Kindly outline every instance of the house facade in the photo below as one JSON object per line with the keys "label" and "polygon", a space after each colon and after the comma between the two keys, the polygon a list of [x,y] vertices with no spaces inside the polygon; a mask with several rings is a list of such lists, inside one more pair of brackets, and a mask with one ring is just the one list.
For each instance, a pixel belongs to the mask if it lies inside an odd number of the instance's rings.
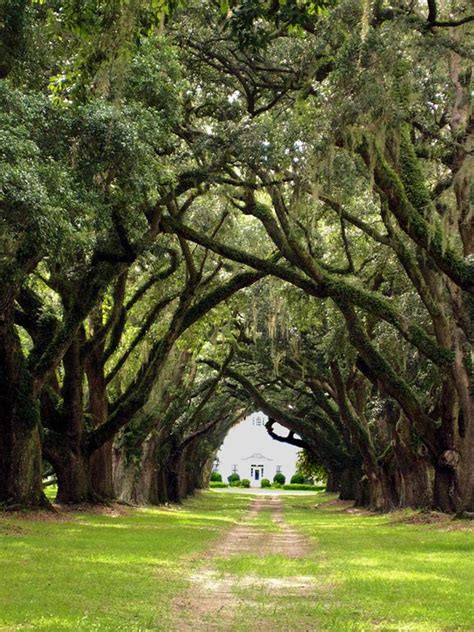
{"label": "house facade", "polygon": [[[246,478],[251,481],[251,485],[259,487],[262,478],[267,478],[271,480],[278,471],[284,474],[288,483],[295,472],[297,456],[299,449],[294,446],[273,440],[268,434],[265,425],[268,419],[261,411],[253,413],[230,430],[217,454],[214,470],[220,473],[224,481],[234,472],[238,473],[241,479]],[[286,435],[289,431],[276,423],[273,430],[278,434]]]}

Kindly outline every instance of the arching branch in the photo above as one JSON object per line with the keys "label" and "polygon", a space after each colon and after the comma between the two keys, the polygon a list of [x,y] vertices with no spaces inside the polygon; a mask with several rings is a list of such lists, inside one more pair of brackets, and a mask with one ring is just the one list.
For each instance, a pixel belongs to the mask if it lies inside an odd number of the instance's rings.
{"label": "arching branch", "polygon": [[304,440],[296,438],[293,431],[289,431],[288,435],[285,437],[279,435],[274,432],[273,427],[276,422],[272,419],[269,419],[265,425],[267,432],[271,438],[275,440],[283,443],[287,443],[293,445],[302,449],[306,449],[310,450],[310,447]]}

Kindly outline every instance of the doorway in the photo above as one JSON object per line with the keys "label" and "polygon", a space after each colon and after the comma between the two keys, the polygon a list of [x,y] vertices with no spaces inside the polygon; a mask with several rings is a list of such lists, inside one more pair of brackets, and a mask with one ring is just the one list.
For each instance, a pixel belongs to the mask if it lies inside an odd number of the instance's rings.
{"label": "doorway", "polygon": [[257,482],[258,482],[263,478],[264,472],[264,466],[261,464],[254,464],[252,465],[251,466],[251,480]]}

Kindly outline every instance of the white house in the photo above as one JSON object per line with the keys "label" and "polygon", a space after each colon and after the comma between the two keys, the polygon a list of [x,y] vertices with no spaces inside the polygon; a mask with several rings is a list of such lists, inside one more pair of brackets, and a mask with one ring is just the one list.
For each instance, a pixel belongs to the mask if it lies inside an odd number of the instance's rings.
{"label": "white house", "polygon": [[[234,472],[238,473],[241,479],[246,478],[251,481],[252,486],[260,486],[261,478],[267,478],[272,481],[275,474],[280,471],[285,475],[287,483],[295,472],[298,448],[291,445],[273,440],[266,431],[265,424],[268,419],[262,412],[255,412],[230,430],[217,454],[214,470],[219,472],[225,482],[230,474]],[[274,430],[277,434],[285,436],[289,430],[275,423]]]}

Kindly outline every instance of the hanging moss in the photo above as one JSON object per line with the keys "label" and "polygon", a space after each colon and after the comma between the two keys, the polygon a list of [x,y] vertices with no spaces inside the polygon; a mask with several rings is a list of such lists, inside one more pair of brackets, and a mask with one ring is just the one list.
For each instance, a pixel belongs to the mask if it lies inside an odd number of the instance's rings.
{"label": "hanging moss", "polygon": [[[407,185],[408,189],[416,205],[412,204],[402,181],[385,157],[383,152],[378,148],[377,153],[376,175],[378,184],[387,197],[390,210],[397,218],[401,227],[417,243],[425,249],[434,259],[440,268],[455,282],[464,289],[474,293],[474,264],[464,260],[453,248],[446,246],[446,242],[439,223],[431,226],[424,217],[428,205],[424,183],[420,176],[418,167]],[[405,153],[404,164],[404,170],[408,174],[410,167],[416,167],[409,155]],[[368,162],[367,146],[360,150]],[[409,142],[405,137],[405,142]]]}
{"label": "hanging moss", "polygon": [[332,279],[327,280],[328,291],[333,300],[338,303],[357,305],[369,313],[379,317],[396,327],[404,337],[418,348],[428,357],[439,366],[450,366],[454,360],[454,354],[451,350],[442,348],[419,326],[404,316],[398,313],[390,301],[355,285]]}
{"label": "hanging moss", "polygon": [[400,141],[399,168],[400,176],[408,198],[410,202],[414,207],[423,217],[427,217],[432,206],[430,195],[425,183],[425,179],[413,146],[410,136],[410,127],[405,123],[400,130]]}

